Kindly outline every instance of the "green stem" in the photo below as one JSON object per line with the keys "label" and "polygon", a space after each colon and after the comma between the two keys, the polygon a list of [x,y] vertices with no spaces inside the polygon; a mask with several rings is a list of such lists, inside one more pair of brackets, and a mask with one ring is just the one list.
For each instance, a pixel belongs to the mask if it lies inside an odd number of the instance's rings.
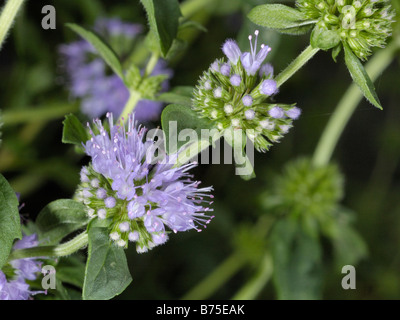
{"label": "green stem", "polygon": [[57,246],[41,246],[23,249],[15,250],[9,257],[9,261],[18,259],[38,257],[60,257],[69,255],[74,253],[88,244],[88,235],[86,231],[65,243],[61,244]]}
{"label": "green stem", "polygon": [[273,271],[272,256],[267,252],[264,257],[259,270],[257,274],[248,282],[233,296],[232,300],[251,300],[256,298],[260,291],[264,288],[265,284],[269,281],[272,275]]}
{"label": "green stem", "polygon": [[128,118],[129,114],[134,110],[137,104],[141,99],[141,95],[139,92],[135,91],[131,91],[129,99],[126,104],[119,118],[120,120],[124,119],[124,123]]}
{"label": "green stem", "polygon": [[288,67],[281,72],[276,78],[277,86],[279,87],[291,77],[302,67],[321,49],[317,49],[319,48],[313,49],[310,44],[297,58],[290,63]]}
{"label": "green stem", "polygon": [[[141,93],[135,90],[131,90],[130,95],[130,97],[127,102],[119,118],[120,120],[124,118],[124,123],[128,118],[129,114],[133,112],[136,107],[138,102],[142,99]],[[157,63],[159,58],[159,54],[153,52],[147,64],[143,78],[144,79],[149,76],[150,76],[154,69]]]}
{"label": "green stem", "polygon": [[1,14],[0,19],[0,50],[8,32],[12,25],[16,16],[22,5],[24,1],[25,0],[8,0]]}
{"label": "green stem", "polygon": [[[322,166],[328,164],[331,158],[334,150],[343,131],[363,96],[357,85],[353,83],[348,89],[340,101],[323,132],[314,153],[312,161],[315,166]],[[365,68],[371,79],[374,82],[377,78],[388,66],[391,62],[396,51],[400,46],[400,41],[398,40],[392,42],[387,48],[376,53],[372,59],[366,64]]]}
{"label": "green stem", "polygon": [[19,110],[3,111],[3,120],[5,126],[28,122],[34,122],[39,121],[41,122],[55,119],[63,117],[66,113],[75,112],[78,110],[78,105],[65,104],[61,104],[61,105],[45,107],[36,107],[26,108]]}
{"label": "green stem", "polygon": [[202,300],[207,298],[210,296],[228,280],[239,270],[244,266],[247,261],[244,257],[237,252],[235,252],[224,261],[211,273],[201,282],[186,294],[182,299],[187,300]]}

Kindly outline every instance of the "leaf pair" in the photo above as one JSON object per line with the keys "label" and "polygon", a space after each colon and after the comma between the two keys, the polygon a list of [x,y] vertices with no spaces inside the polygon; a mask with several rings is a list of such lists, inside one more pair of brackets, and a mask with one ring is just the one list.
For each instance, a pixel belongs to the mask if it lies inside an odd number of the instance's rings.
{"label": "leaf pair", "polygon": [[255,7],[249,14],[248,17],[251,21],[261,26],[272,29],[284,34],[295,35],[302,35],[312,30],[310,41],[311,47],[326,50],[333,49],[332,54],[335,61],[343,45],[345,54],[345,62],[353,80],[358,86],[367,100],[371,102],[376,108],[383,109],[377,95],[373,84],[361,63],[346,43],[341,40],[337,30],[330,30],[325,27],[323,23],[318,23],[318,20],[307,20],[301,11],[281,4],[267,4]]}

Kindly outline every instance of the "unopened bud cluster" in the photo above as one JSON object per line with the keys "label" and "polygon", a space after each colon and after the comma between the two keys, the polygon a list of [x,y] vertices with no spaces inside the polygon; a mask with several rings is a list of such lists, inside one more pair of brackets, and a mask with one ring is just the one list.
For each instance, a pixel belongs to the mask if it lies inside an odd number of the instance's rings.
{"label": "unopened bud cluster", "polygon": [[293,120],[300,116],[301,110],[293,105],[272,103],[269,98],[278,92],[277,84],[273,77],[273,68],[271,64],[262,64],[271,49],[263,44],[257,54],[257,45],[258,31],[255,31],[255,44],[252,43],[253,36],[249,36],[251,51],[242,53],[236,42],[230,39],[225,42],[222,49],[228,60],[218,59],[213,62],[207,71],[201,76],[194,92],[193,107],[201,116],[210,119],[221,132],[229,128],[244,130],[247,134],[248,138],[252,140],[256,149],[262,152],[267,151],[274,142],[278,142],[281,137],[288,132],[292,125]]}
{"label": "unopened bud cluster", "polygon": [[392,22],[394,21],[395,13],[390,4],[390,0],[298,0],[296,4],[300,11],[304,14],[307,19],[314,20],[318,20],[317,25],[323,29],[336,31],[340,37],[341,41],[347,43],[357,57],[362,60],[366,60],[371,53],[371,47],[384,47],[386,43],[386,39],[391,35],[392,29]]}

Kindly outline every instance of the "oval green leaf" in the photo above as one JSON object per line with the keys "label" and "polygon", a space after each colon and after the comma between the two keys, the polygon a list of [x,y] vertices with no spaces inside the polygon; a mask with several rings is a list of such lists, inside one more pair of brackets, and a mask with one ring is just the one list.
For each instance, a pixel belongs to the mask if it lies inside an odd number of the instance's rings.
{"label": "oval green leaf", "polygon": [[108,228],[101,228],[93,226],[89,228],[89,253],[86,266],[84,283],[83,288],[83,300],[108,300],[123,292],[132,280],[127,263],[124,249],[115,245],[110,240]]}
{"label": "oval green leaf", "polygon": [[383,109],[380,102],[378,97],[375,91],[375,88],[372,81],[359,60],[354,54],[347,44],[344,44],[345,60],[346,65],[349,71],[351,76],[354,81],[358,86],[367,100],[371,102],[374,106],[381,110]]}
{"label": "oval green leaf", "polygon": [[61,199],[52,202],[42,209],[36,220],[36,225],[41,240],[47,245],[52,245],[57,243],[63,239],[63,238],[71,233],[80,229],[87,225],[89,221],[84,204],[68,199]]}
{"label": "oval green leaf", "polygon": [[13,243],[15,239],[21,239],[22,237],[19,212],[18,207],[18,200],[15,193],[4,176],[0,174],[0,270],[7,260],[12,248]]}
{"label": "oval green leaf", "polygon": [[146,10],[150,29],[158,41],[162,53],[165,58],[168,52],[171,47],[174,40],[176,38],[179,26],[179,19],[182,15],[180,9],[178,0],[140,0]]}
{"label": "oval green leaf", "polygon": [[69,23],[65,25],[68,27],[79,35],[91,44],[92,44],[102,58],[121,79],[125,79],[124,78],[122,67],[119,59],[117,55],[111,47],[95,33],[89,30],[83,28],[75,24]]}
{"label": "oval green leaf", "polygon": [[248,17],[252,22],[256,24],[267,28],[274,29],[279,32],[287,34],[296,35],[304,34],[311,30],[312,25],[316,22],[312,20],[307,20],[304,16],[300,11],[290,7],[284,5],[278,4],[264,4],[256,7],[249,12]]}

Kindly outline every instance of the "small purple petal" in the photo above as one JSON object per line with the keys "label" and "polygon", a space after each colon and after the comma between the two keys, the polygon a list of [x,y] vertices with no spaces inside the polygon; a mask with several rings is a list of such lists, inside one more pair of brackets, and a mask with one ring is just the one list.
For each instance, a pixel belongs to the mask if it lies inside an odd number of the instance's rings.
{"label": "small purple petal", "polygon": [[105,199],[104,202],[106,207],[109,208],[114,208],[116,204],[116,199],[113,197],[109,197]]}
{"label": "small purple petal", "polygon": [[235,73],[232,77],[231,75],[230,82],[232,85],[238,87],[236,86],[240,86],[242,80],[240,76],[236,74]]}
{"label": "small purple petal", "polygon": [[225,63],[221,66],[220,70],[221,74],[225,76],[229,76],[231,68],[230,65],[231,64]]}
{"label": "small purple petal", "polygon": [[233,39],[229,39],[227,40],[226,40],[222,47],[222,50],[223,52],[230,61],[232,63],[235,65],[237,64],[241,55],[241,51],[236,42],[237,41],[231,40]]}
{"label": "small purple petal", "polygon": [[265,95],[270,96],[277,92],[277,85],[275,81],[270,79],[263,81],[260,88],[260,92]]}
{"label": "small purple petal", "polygon": [[264,77],[273,76],[274,70],[273,66],[271,64],[267,63],[265,64],[263,64],[260,69],[259,72],[260,77]]}
{"label": "small purple petal", "polygon": [[301,109],[297,107],[294,107],[286,111],[286,115],[290,118],[294,120],[298,119],[301,114]]}
{"label": "small purple petal", "polygon": [[277,119],[283,118],[285,114],[283,109],[279,107],[276,106],[274,107],[273,108],[268,111],[270,112],[268,112],[271,117]]}
{"label": "small purple petal", "polygon": [[243,104],[248,107],[252,105],[253,101],[253,100],[252,96],[248,95],[245,95],[242,99]]}

